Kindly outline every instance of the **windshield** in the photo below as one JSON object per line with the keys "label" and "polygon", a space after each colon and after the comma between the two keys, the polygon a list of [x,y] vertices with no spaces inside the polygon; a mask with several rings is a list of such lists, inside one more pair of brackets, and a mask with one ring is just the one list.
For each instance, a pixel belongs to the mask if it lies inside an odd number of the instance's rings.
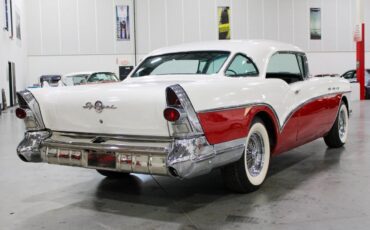
{"label": "windshield", "polygon": [[100,72],[102,73],[95,73],[90,76],[87,81],[87,82],[92,83],[90,82],[95,82],[114,81],[118,81],[118,79],[114,73],[104,72]]}
{"label": "windshield", "polygon": [[196,74],[200,74],[209,75],[218,73],[226,61],[230,54],[229,52],[217,51],[201,51],[197,52],[176,53],[150,57],[144,60],[144,61],[133,74],[132,77],[139,77],[151,75],[169,75]]}
{"label": "windshield", "polygon": [[88,75],[86,74],[80,74],[76,75],[68,76],[63,79],[63,83],[67,86],[79,85],[82,84],[86,83],[86,82]]}

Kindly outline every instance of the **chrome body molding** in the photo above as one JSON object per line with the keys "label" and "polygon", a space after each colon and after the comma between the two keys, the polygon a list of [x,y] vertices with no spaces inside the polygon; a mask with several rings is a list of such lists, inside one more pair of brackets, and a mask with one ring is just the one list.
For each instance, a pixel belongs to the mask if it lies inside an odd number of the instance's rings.
{"label": "chrome body molding", "polygon": [[248,103],[234,106],[222,107],[217,108],[213,109],[198,111],[198,113],[204,113],[215,112],[224,111],[228,110],[245,108],[257,106],[265,106],[271,109],[279,125],[279,132],[281,133],[283,130],[286,124],[293,114],[305,105],[320,98],[340,94],[344,95],[345,94],[351,93],[351,91],[340,91],[336,92],[332,92],[311,98],[305,101],[304,101],[298,105],[292,110],[284,120],[283,124],[281,126],[280,124],[280,120],[275,110],[270,104],[266,103],[262,103],[258,102],[254,103]]}
{"label": "chrome body molding", "polygon": [[[137,137],[121,136],[90,134],[69,133],[45,131],[27,132],[24,139],[18,146],[18,154],[22,160],[30,162],[43,162],[53,164],[73,166],[88,168],[109,170],[121,172],[138,173],[158,175],[167,175],[179,178],[188,178],[209,173],[213,169],[237,161],[242,156],[245,146],[245,138],[240,139],[216,145],[210,145],[204,136],[196,136],[192,138],[181,139],[177,139],[161,137]],[[108,155],[115,156],[115,168],[105,168],[89,165],[89,153]]]}

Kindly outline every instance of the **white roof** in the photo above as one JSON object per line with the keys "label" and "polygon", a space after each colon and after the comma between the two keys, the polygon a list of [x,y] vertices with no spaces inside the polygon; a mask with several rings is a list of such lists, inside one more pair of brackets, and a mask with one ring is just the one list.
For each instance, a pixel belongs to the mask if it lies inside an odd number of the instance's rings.
{"label": "white roof", "polygon": [[195,51],[199,50],[200,51],[220,50],[224,51],[237,52],[243,52],[252,54],[254,52],[260,52],[264,50],[277,51],[289,51],[304,52],[296,46],[289,44],[276,41],[266,40],[221,40],[219,41],[209,41],[190,43],[167,47],[155,50],[149,55],[160,55],[166,53],[178,52]]}
{"label": "white roof", "polygon": [[162,48],[156,50],[149,54],[149,56],[153,56],[160,55],[168,53],[187,52],[196,51],[227,51],[232,53],[236,53],[240,52],[245,54],[253,60],[259,69],[262,74],[267,66],[267,62],[273,54],[280,51],[304,52],[296,46],[289,44],[276,41],[266,40],[220,40],[218,41],[210,41],[191,43],[184,44]]}
{"label": "white roof", "polygon": [[74,73],[69,73],[62,76],[64,77],[68,77],[78,75],[90,75],[95,72],[76,72]]}

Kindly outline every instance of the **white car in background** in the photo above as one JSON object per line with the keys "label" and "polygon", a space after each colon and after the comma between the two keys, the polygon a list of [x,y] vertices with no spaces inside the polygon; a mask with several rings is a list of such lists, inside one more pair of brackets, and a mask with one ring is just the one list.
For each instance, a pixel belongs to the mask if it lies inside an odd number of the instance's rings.
{"label": "white car in background", "polygon": [[119,80],[115,73],[109,72],[79,72],[77,73],[72,73],[64,75],[63,75],[61,80],[64,87],[65,86],[71,86],[88,84],[95,83],[101,83],[118,82]]}

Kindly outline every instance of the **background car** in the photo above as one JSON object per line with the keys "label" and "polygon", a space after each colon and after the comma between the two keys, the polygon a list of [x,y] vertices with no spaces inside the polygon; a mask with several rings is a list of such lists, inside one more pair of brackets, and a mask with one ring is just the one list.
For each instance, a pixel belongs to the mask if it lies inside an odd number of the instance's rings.
{"label": "background car", "polygon": [[109,72],[80,72],[76,73],[71,73],[63,76],[62,78],[62,82],[64,86],[71,86],[88,84],[95,83],[101,83],[118,82],[119,80],[115,73]]}
{"label": "background car", "polygon": [[[351,70],[346,72],[340,77],[347,80],[351,83],[357,83],[357,74],[356,70]],[[365,97],[366,99],[370,99],[370,69],[366,69],[365,72]]]}
{"label": "background car", "polygon": [[313,76],[315,77],[340,77],[340,75],[338,74],[319,74],[317,75]]}
{"label": "background car", "polygon": [[57,87],[59,83],[59,82],[61,79],[61,75],[43,75],[40,77],[40,81],[41,87],[44,87],[45,82],[47,82],[48,85],[52,87]]}

